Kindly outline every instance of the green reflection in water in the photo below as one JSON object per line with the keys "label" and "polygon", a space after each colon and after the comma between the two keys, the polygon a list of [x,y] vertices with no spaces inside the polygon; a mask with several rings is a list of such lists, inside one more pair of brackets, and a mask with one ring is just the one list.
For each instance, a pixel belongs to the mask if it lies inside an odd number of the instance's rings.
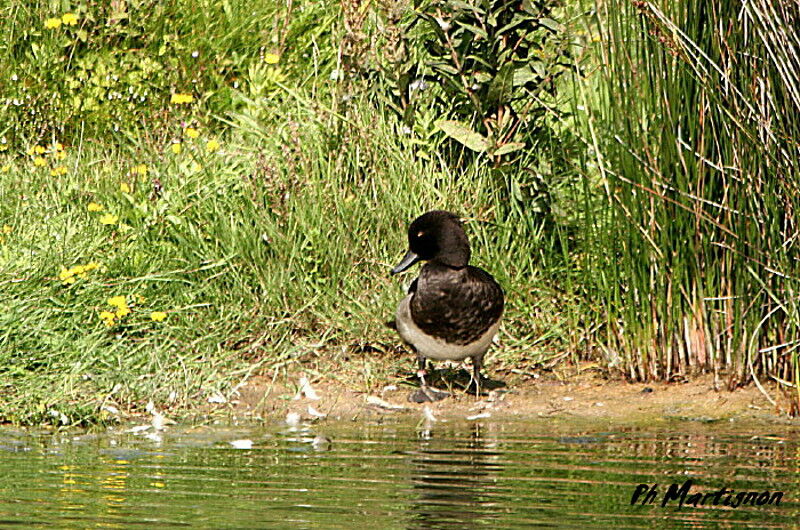
{"label": "green reflection in water", "polygon": [[[619,527],[726,526],[751,525],[779,527],[798,524],[800,468],[800,432],[788,426],[779,435],[754,437],[763,427],[722,431],[723,426],[677,423],[667,430],[612,430],[607,426],[541,422],[440,423],[424,431],[414,423],[389,423],[384,425],[323,423],[292,429],[277,425],[247,429],[170,429],[151,439],[124,431],[101,434],[50,434],[0,430],[0,526],[40,524],[73,527],[126,527],[134,523],[154,527],[245,527],[453,528],[543,526]],[[670,483],[682,483],[689,477],[696,483],[691,492],[712,492],[724,486],[735,491],[784,491],[781,506],[711,506],[678,508],[676,501],[663,509],[659,504]],[[629,505],[638,484],[658,484],[659,495],[652,506]],[[254,441],[252,450],[236,449],[228,442],[245,438]],[[332,440],[320,444],[319,434]]]}

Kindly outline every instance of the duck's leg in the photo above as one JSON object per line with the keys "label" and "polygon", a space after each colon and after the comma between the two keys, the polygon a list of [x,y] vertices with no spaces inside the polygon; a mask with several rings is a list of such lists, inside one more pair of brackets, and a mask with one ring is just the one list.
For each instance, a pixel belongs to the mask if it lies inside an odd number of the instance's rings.
{"label": "duck's leg", "polygon": [[476,395],[478,398],[481,394],[481,376],[482,360],[482,356],[476,356],[471,358],[472,362],[473,371],[471,375],[472,382],[474,382]]}
{"label": "duck's leg", "polygon": [[422,355],[418,351],[417,355],[418,359],[418,370],[417,375],[420,380],[422,386],[427,386],[425,381],[425,377],[427,374],[427,359]]}

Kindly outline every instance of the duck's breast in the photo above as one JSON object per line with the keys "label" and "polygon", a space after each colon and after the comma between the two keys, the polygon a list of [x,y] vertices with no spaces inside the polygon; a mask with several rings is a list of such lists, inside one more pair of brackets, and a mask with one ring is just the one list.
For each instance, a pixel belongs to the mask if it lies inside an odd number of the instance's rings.
{"label": "duck's breast", "polygon": [[474,341],[468,344],[458,344],[448,343],[443,339],[432,335],[421,329],[413,320],[410,308],[413,294],[404,298],[400,303],[396,312],[396,324],[397,330],[403,340],[413,346],[424,357],[436,360],[460,360],[470,357],[482,357],[488,349],[493,338],[497,333],[500,323],[499,319]]}

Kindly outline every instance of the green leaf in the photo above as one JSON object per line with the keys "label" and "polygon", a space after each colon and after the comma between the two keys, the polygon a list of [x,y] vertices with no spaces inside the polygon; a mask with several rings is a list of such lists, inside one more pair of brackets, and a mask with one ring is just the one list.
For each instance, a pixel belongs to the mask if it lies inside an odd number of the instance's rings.
{"label": "green leaf", "polygon": [[494,69],[493,65],[489,63],[486,59],[475,54],[471,54],[467,56],[467,60],[475,61],[484,67],[488,70],[492,70]]}
{"label": "green leaf", "polygon": [[489,106],[498,106],[507,103],[511,98],[513,92],[514,70],[514,64],[508,63],[501,68],[495,76],[490,85],[487,96]]}
{"label": "green leaf", "polygon": [[496,35],[502,35],[507,32],[510,31],[520,25],[529,22],[531,19],[531,17],[518,14],[515,14],[510,23],[507,24],[498,30],[496,31]]}
{"label": "green leaf", "polygon": [[558,32],[563,30],[563,26],[556,21],[550,18],[547,17],[539,19],[539,24],[553,31],[554,32]]}
{"label": "green leaf", "polygon": [[514,200],[519,203],[523,202],[524,198],[522,190],[518,181],[513,175],[510,179],[511,189],[511,195]]}
{"label": "green leaf", "polygon": [[433,124],[447,135],[473,151],[480,152],[485,152],[488,146],[488,142],[486,138],[480,134],[474,131],[468,126],[458,121],[452,120],[438,120]]}
{"label": "green leaf", "polygon": [[529,66],[525,65],[525,66],[519,68],[514,71],[513,82],[513,86],[520,86],[532,81],[536,80],[537,76],[534,74]]}
{"label": "green leaf", "polygon": [[460,26],[474,34],[476,36],[480,37],[485,40],[488,40],[488,35],[486,31],[474,25],[463,22],[458,22],[459,26]]}
{"label": "green leaf", "polygon": [[485,11],[476,6],[466,2],[456,0],[452,0],[448,3],[451,8],[463,10],[467,11],[471,11],[477,15],[481,15],[485,14]]}
{"label": "green leaf", "polygon": [[542,10],[537,3],[532,0],[523,0],[521,8],[525,12],[534,15],[539,15]]}
{"label": "green leaf", "polygon": [[527,145],[523,142],[511,142],[502,145],[492,153],[495,156],[500,156],[505,155],[522,149]]}
{"label": "green leaf", "polygon": [[429,65],[432,69],[436,70],[452,75],[458,75],[459,71],[454,67],[445,63],[434,63]]}

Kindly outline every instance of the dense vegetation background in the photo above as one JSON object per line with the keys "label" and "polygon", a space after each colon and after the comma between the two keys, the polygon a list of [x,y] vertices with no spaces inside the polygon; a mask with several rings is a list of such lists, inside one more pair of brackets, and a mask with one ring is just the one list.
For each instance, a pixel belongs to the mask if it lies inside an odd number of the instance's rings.
{"label": "dense vegetation background", "polygon": [[796,6],[780,0],[717,3],[596,1],[567,6],[557,1],[263,1],[116,0],[111,2],[5,2],[0,8],[0,217],[0,421],[73,423],[112,420],[122,411],[143,409],[151,399],[160,407],[184,408],[230,392],[255,372],[277,376],[302,369],[367,391],[411,370],[413,362],[385,322],[403,290],[386,272],[404,250],[406,224],[426,209],[447,208],[465,215],[477,263],[491,270],[508,291],[509,308],[490,370],[531,369],[585,359],[638,380],[684,378],[701,371],[713,372],[720,387],[742,385],[753,379],[785,410],[798,412],[797,222],[800,88]]}

